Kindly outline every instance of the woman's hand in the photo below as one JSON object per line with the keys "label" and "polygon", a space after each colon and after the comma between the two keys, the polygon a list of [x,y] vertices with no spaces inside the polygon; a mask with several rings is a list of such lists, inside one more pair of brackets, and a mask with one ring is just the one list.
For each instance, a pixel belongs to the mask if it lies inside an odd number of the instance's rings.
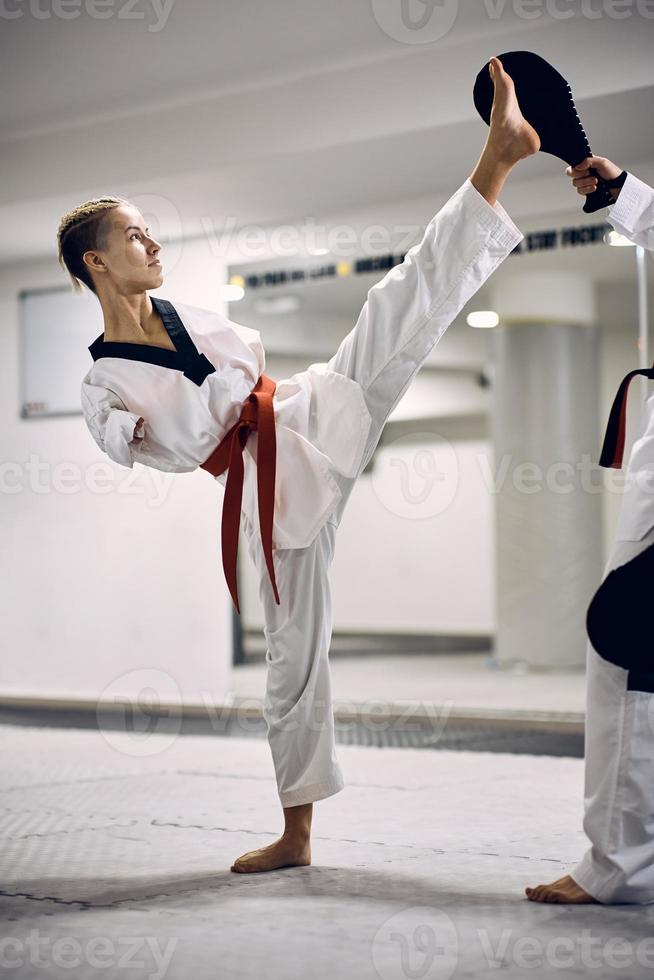
{"label": "woman's hand", "polygon": [[[597,189],[597,177],[588,173],[591,167],[596,170],[600,177],[606,180],[614,179],[622,172],[621,168],[606,158],[591,155],[575,167],[567,167],[565,173],[571,177],[573,185],[577,188],[577,192],[582,195],[589,195]],[[614,188],[611,193],[617,198],[620,188]]]}

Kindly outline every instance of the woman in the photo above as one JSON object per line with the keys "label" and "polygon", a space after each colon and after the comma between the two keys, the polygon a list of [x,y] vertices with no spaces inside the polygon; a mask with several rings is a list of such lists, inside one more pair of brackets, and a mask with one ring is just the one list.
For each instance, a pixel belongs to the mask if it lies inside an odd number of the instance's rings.
{"label": "woman", "polygon": [[62,219],[59,232],[60,258],[72,277],[85,283],[98,297],[104,317],[104,333],[90,348],[94,361],[82,384],[82,407],[92,436],[111,458],[129,467],[133,461],[179,473],[205,464],[218,477],[229,464],[223,510],[223,562],[236,608],[235,548],[240,510],[250,553],[260,573],[260,593],[264,607],[268,671],[264,711],[284,820],[284,834],[272,845],[240,856],[231,870],[250,873],[310,863],[312,804],[343,789],[343,779],[335,753],[328,656],[332,625],[328,571],[334,553],[335,534],[354,483],[374,451],[387,418],[437,341],[464,305],[523,237],[496,199],[513,165],[538,150],[541,140],[519,111],[513,83],[496,57],[488,64],[495,88],[493,113],[486,143],[472,174],[428,224],[422,241],[370,291],[356,324],[327,365],[316,365],[274,386],[264,375],[264,354],[258,333],[211,312],[148,297],[163,282],[159,244],[150,236],[139,212],[123,199],[106,198],[86,203]]}

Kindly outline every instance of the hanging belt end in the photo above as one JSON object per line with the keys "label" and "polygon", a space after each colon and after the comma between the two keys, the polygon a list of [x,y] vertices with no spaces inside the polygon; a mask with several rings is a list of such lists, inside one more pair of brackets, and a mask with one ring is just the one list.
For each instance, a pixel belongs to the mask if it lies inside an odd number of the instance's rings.
{"label": "hanging belt end", "polygon": [[620,470],[623,466],[624,450],[624,430],[617,435],[609,428],[601,452],[599,461],[599,465],[605,468],[610,468]]}

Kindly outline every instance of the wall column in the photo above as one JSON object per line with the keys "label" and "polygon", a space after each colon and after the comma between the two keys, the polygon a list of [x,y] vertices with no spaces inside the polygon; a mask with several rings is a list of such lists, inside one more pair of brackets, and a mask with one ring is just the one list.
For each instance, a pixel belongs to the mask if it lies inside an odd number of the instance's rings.
{"label": "wall column", "polygon": [[601,494],[592,490],[599,483],[591,468],[596,465],[599,451],[598,412],[598,336],[592,280],[581,275],[558,272],[521,274],[503,281],[494,289],[493,306],[501,318],[495,333],[495,364],[493,425],[496,483],[498,621],[496,659],[500,666],[524,665],[536,669],[582,668],[585,661],[585,614],[601,575]]}

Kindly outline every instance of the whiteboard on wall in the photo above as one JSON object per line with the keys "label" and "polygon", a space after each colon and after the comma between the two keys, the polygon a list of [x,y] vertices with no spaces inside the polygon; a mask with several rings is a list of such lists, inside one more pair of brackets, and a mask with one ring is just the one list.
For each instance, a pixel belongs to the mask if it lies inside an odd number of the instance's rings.
{"label": "whiteboard on wall", "polygon": [[75,294],[67,287],[27,291],[19,293],[20,354],[20,416],[26,418],[73,414],[81,414],[80,393],[81,382],[93,362],[88,347],[95,338],[103,333],[103,319],[98,299],[86,290],[83,294]]}

